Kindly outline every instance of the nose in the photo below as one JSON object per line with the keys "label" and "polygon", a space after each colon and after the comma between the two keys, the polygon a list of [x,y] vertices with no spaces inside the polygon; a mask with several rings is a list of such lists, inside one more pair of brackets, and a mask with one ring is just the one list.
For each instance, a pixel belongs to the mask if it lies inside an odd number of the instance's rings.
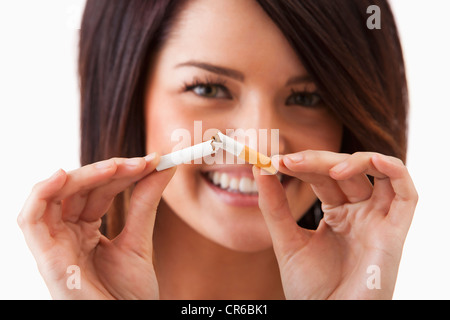
{"label": "nose", "polygon": [[268,99],[256,98],[248,99],[246,103],[241,105],[238,109],[237,114],[233,122],[238,140],[242,134],[251,141],[240,140],[250,145],[249,146],[256,149],[260,152],[269,156],[285,153],[286,147],[286,139],[283,128],[283,120],[277,112],[275,104]]}

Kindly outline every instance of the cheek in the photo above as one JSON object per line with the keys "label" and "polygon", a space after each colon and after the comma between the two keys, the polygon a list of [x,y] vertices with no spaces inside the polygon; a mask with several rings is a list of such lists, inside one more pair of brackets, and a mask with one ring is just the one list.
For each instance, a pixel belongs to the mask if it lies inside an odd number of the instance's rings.
{"label": "cheek", "polygon": [[148,113],[146,125],[147,129],[146,136],[147,146],[147,152],[157,152],[161,154],[166,154],[172,152],[174,147],[180,142],[176,139],[183,139],[183,132],[186,137],[189,129],[188,124],[184,118],[169,113],[162,108],[158,110],[152,110]]}
{"label": "cheek", "polygon": [[325,112],[319,116],[309,125],[299,125],[290,136],[295,138],[289,138],[289,152],[296,152],[309,149],[316,150],[325,150],[335,152],[339,152],[341,148],[343,128],[342,124],[331,114]]}
{"label": "cheek", "polygon": [[[181,208],[188,208],[197,202],[199,194],[198,192],[199,186],[199,180],[195,172],[190,165],[182,165],[177,167],[177,170],[174,176],[165,189],[163,195],[163,197],[168,203]],[[190,211],[188,210],[182,210],[185,211]]]}
{"label": "cheek", "polygon": [[336,120],[335,116],[330,114],[327,118],[321,131],[324,132],[324,136],[322,140],[324,145],[324,149],[335,152],[340,152],[342,143],[343,130],[343,126],[340,121]]}
{"label": "cheek", "polygon": [[169,153],[180,147],[180,142],[184,148],[192,144],[191,137],[193,137],[193,127],[194,119],[183,112],[183,106],[179,104],[170,92],[166,92],[163,88],[151,88],[147,97],[146,104],[146,126],[147,130],[146,134],[147,152],[157,152],[161,154],[165,154]]}

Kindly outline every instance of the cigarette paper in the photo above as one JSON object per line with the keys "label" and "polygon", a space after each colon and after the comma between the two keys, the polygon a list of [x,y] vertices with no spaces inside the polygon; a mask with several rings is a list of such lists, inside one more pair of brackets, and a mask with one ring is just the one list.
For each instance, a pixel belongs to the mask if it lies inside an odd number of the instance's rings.
{"label": "cigarette paper", "polygon": [[160,157],[160,161],[156,169],[157,171],[161,171],[183,163],[189,163],[193,160],[201,158],[205,156],[214,154],[218,148],[212,144],[213,140],[212,138],[211,140],[189,147],[164,155]]}
{"label": "cigarette paper", "polygon": [[228,152],[229,152],[251,164],[252,164],[262,169],[271,174],[276,174],[278,170],[274,167],[272,163],[270,158],[243,144],[237,141],[232,138],[225,135],[219,131],[213,138],[212,144],[221,148]]}

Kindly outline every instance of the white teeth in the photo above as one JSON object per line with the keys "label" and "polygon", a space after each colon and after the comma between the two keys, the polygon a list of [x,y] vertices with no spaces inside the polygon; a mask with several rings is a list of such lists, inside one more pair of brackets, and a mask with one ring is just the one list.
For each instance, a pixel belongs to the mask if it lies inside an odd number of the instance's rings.
{"label": "white teeth", "polygon": [[[220,181],[220,173],[216,171],[213,174],[213,176],[211,180],[212,180],[215,185],[219,185]],[[211,172],[210,173],[211,175]]]}
{"label": "white teeth", "polygon": [[228,175],[226,174],[221,174],[220,179],[220,186],[222,189],[226,189],[230,186],[229,185],[230,180]]}
{"label": "white teeth", "polygon": [[[236,191],[240,189],[240,184],[239,179],[235,178],[233,178],[230,180],[230,184],[229,187],[231,190],[235,190]],[[242,182],[242,179],[241,180]]]}
{"label": "white teeth", "polygon": [[258,193],[256,182],[255,180],[248,177],[231,177],[226,173],[221,173],[217,171],[210,171],[207,175],[209,179],[214,185],[218,186],[223,189],[226,190],[248,194],[253,193]]}
{"label": "white teeth", "polygon": [[239,191],[243,193],[248,193],[252,192],[252,188],[253,184],[252,185],[252,180],[246,177],[242,177],[240,180],[239,185]]}

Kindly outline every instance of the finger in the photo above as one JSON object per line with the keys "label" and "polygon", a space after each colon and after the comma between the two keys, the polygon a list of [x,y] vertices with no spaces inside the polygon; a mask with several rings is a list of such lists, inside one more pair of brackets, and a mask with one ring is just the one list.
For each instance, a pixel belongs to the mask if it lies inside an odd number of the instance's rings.
{"label": "finger", "polygon": [[[353,203],[364,201],[370,198],[373,192],[373,186],[366,174],[368,172],[373,173],[376,171],[371,163],[370,158],[373,153],[367,153],[369,152],[361,153],[358,152],[351,155],[346,159],[330,168],[329,173],[332,178],[336,179],[338,184],[350,202]],[[374,176],[381,176],[378,171]]]}
{"label": "finger", "polygon": [[155,156],[151,159],[147,160],[143,158],[133,158],[124,160],[113,177],[110,182],[95,189],[90,192],[85,206],[79,217],[79,219],[87,222],[94,221],[102,217],[107,211],[116,196],[121,192],[140,179],[154,170],[155,166],[151,161],[154,160]]}
{"label": "finger", "polygon": [[78,169],[68,172],[66,181],[64,185],[51,199],[55,201],[60,201],[69,197],[77,193],[81,193],[84,197],[95,187],[104,183],[116,173],[117,169],[116,159],[109,159],[84,166]]}
{"label": "finger", "polygon": [[[132,193],[130,201],[129,211],[127,215],[127,220],[123,230],[119,235],[116,240],[118,244],[131,250],[141,255],[151,256],[152,250],[152,245],[153,231],[156,213],[163,191],[175,173],[176,167],[161,171],[154,171],[138,182]],[[155,167],[158,163],[154,162]]]}
{"label": "finger", "polygon": [[362,173],[366,173],[375,177],[375,182],[374,191],[372,195],[372,200],[374,208],[388,215],[391,220],[396,224],[409,227],[418,198],[416,190],[407,169],[401,160],[390,156],[383,155],[376,153],[365,152],[363,153],[356,153],[346,160],[346,163],[342,163],[330,170],[330,174],[337,179],[344,179],[354,174]]}
{"label": "finger", "polygon": [[[100,162],[80,168],[69,173],[72,183],[68,183],[57,197],[65,197],[62,202],[62,215],[61,220],[76,223],[77,222],[85,208],[92,192],[104,185],[108,185],[113,181],[119,179],[135,169],[139,169],[145,163],[144,158],[129,159],[121,158],[115,158]],[[129,161],[136,162],[137,159],[140,159],[139,162],[135,167],[126,165]],[[107,170],[102,170],[104,165]]]}
{"label": "finger", "polygon": [[416,205],[418,201],[418,194],[411,177],[406,167],[400,159],[382,155],[373,155],[372,160],[374,167],[382,173],[389,177],[390,182],[395,195],[389,210],[388,217],[393,223],[395,225],[401,228],[404,232],[406,234],[411,223]]}
{"label": "finger", "polygon": [[337,180],[341,186],[347,181],[353,177],[370,175],[374,177],[375,184],[373,188],[368,183],[365,187],[362,183],[360,189],[354,188],[345,189],[346,185],[342,188],[346,194],[351,195],[356,202],[358,200],[363,201],[371,198],[372,206],[377,211],[386,214],[389,208],[394,196],[390,181],[388,177],[374,166],[372,159],[378,153],[368,152],[356,152],[348,158],[334,166],[330,170],[330,176]]}
{"label": "finger", "polygon": [[150,164],[155,158],[157,154],[152,154],[151,156],[126,159],[124,158],[114,158],[117,168],[113,176],[108,177],[92,186],[92,191],[86,188],[64,200],[63,220],[68,221],[75,222],[79,219],[90,222],[100,219],[106,212],[116,195],[144,176],[154,170],[154,166]]}
{"label": "finger", "polygon": [[59,190],[64,184],[66,178],[66,174],[61,168],[50,178],[35,185],[30,195],[26,201],[17,219],[17,223],[23,232],[25,240],[32,253],[36,256],[39,251],[45,250],[53,244],[52,239],[48,225],[44,218],[46,211],[54,209],[48,206],[58,206],[46,200],[49,197]]}
{"label": "finger", "polygon": [[348,155],[324,151],[304,151],[298,153],[282,157],[280,162],[279,169],[282,173],[296,177],[301,180],[311,184],[313,190],[322,203],[324,207],[335,207],[347,202],[347,198],[336,181],[329,176],[329,169],[338,162],[348,157]]}
{"label": "finger", "polygon": [[[110,206],[105,202],[111,203],[113,199],[109,199],[108,186],[114,187],[123,188],[114,194],[112,198],[118,193],[131,184],[130,177],[134,177],[143,172],[146,168],[146,161],[147,158],[140,157],[136,158],[114,158],[83,167],[70,173],[72,184],[67,184],[58,196],[61,197],[68,195],[63,201],[62,220],[76,223],[86,209],[90,212],[84,216],[90,221],[94,221],[100,218],[107,211],[101,209]],[[89,215],[95,212],[91,218]]]}
{"label": "finger", "polygon": [[336,181],[338,185],[350,203],[356,203],[364,201],[370,199],[372,195],[373,190],[373,186],[368,177],[364,174],[358,174],[349,178],[350,179]]}
{"label": "finger", "polygon": [[371,197],[372,207],[377,211],[386,214],[389,210],[392,202],[395,196],[395,193],[392,187],[391,180],[388,177],[384,178],[374,178],[374,185],[373,192]]}
{"label": "finger", "polygon": [[297,224],[291,213],[284,190],[278,179],[272,175],[261,175],[261,169],[253,166],[253,174],[258,187],[259,206],[265,220],[270,233],[276,255],[281,259],[288,257],[290,252],[293,252],[293,248],[297,249],[305,245],[309,238],[309,234],[307,230],[300,228]]}
{"label": "finger", "polygon": [[329,175],[329,171],[331,167],[348,159],[350,156],[349,154],[341,153],[337,153],[329,151],[313,150],[308,150],[299,152],[282,156],[280,159],[285,165],[289,164],[291,168],[298,167],[298,173],[303,173],[303,172],[319,174],[324,175]]}
{"label": "finger", "polygon": [[381,179],[386,178],[386,175],[377,170],[374,166],[371,160],[374,155],[377,155],[377,153],[371,152],[356,152],[343,161],[338,163],[330,169],[330,175],[335,179],[340,180],[344,180],[349,178],[358,174],[366,174]]}
{"label": "finger", "polygon": [[60,169],[49,178],[36,184],[33,189],[25,203],[23,209],[19,215],[18,220],[19,225],[26,224],[32,224],[37,222],[42,219],[44,214],[47,207],[47,200],[62,188],[67,178],[67,175],[65,171]]}

